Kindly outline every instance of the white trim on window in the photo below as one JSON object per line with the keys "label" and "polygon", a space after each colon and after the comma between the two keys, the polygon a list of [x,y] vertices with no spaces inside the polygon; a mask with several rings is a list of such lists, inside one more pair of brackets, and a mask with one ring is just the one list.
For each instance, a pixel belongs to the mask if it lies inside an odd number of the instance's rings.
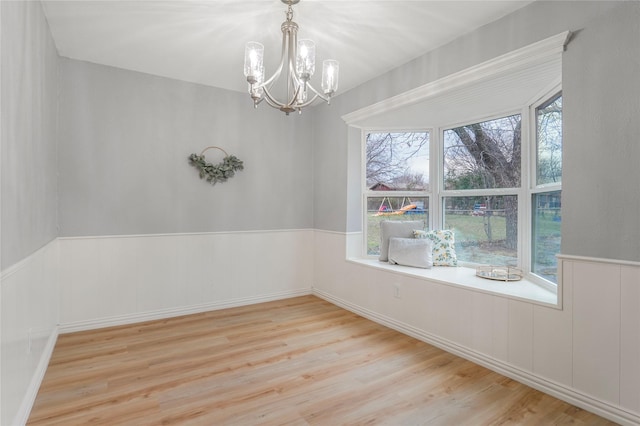
{"label": "white trim on window", "polygon": [[521,48],[455,73],[400,94],[344,115],[341,118],[349,125],[356,127],[358,122],[371,116],[380,114],[446,93],[455,89],[480,82],[487,78],[502,74],[507,74],[520,69],[530,68],[542,63],[557,60],[561,55],[571,35],[569,30]]}
{"label": "white trim on window", "polygon": [[562,96],[562,86],[561,81],[556,81],[555,84],[548,86],[545,92],[541,92],[539,96],[530,104],[528,116],[530,124],[529,133],[529,145],[528,154],[530,158],[528,162],[529,168],[527,191],[526,197],[528,199],[527,220],[529,238],[529,242],[526,246],[523,255],[523,263],[526,267],[532,281],[541,286],[548,289],[556,288],[561,278],[557,276],[557,282],[554,283],[533,272],[533,246],[535,237],[533,234],[533,195],[553,192],[562,191],[562,181],[544,184],[537,184],[538,153],[537,134],[537,108],[557,96]]}

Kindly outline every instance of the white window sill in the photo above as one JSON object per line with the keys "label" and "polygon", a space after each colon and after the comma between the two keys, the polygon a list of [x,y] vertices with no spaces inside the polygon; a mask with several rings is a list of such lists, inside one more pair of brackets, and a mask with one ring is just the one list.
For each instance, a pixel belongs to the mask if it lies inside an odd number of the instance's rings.
{"label": "white window sill", "polygon": [[557,293],[548,290],[525,278],[519,281],[507,282],[497,281],[476,277],[474,268],[458,266],[454,267],[437,266],[430,269],[423,269],[390,264],[376,259],[356,258],[349,258],[347,261],[384,271],[429,281],[441,284],[465,288],[469,290],[492,294],[508,298],[520,300],[555,308],[561,309]]}

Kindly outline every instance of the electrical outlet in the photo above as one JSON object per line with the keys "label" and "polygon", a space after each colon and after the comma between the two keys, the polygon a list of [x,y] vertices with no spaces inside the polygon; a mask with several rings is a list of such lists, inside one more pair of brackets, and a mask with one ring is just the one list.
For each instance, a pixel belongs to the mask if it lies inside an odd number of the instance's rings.
{"label": "electrical outlet", "polygon": [[400,286],[398,283],[394,283],[393,286],[393,293],[395,298],[401,298]]}

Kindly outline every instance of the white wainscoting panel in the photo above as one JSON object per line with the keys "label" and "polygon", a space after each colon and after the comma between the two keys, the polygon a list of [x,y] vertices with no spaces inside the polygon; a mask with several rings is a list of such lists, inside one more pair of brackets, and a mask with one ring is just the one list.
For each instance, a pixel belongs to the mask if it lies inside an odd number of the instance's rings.
{"label": "white wainscoting panel", "polygon": [[640,267],[621,266],[621,339],[620,360],[621,364],[620,405],[630,408],[640,413]]}
{"label": "white wainscoting panel", "polygon": [[60,238],[61,280],[61,333],[160,318],[295,296],[310,293],[313,279],[313,230],[284,230],[280,231],[267,231],[102,237]]}
{"label": "white wainscoting panel", "polygon": [[2,376],[0,398],[0,425],[20,425],[26,422],[44,374],[57,337],[58,311],[58,284],[57,280],[58,246],[54,240],[28,257],[2,271],[0,282],[0,363],[0,369]]}
{"label": "white wainscoting panel", "polygon": [[440,293],[439,302],[440,328],[443,338],[449,341],[456,342],[463,346],[469,347],[470,341],[471,321],[472,293],[458,288],[450,287],[446,287],[444,291]]}
{"label": "white wainscoting panel", "polygon": [[538,305],[534,306],[533,355],[533,372],[565,386],[573,386],[572,377],[573,343],[571,338],[573,325],[572,311],[573,307],[572,293],[573,289],[573,272],[572,263],[568,262],[564,265],[560,261],[561,269],[559,275],[563,282],[562,288],[564,293],[562,310],[554,309]]}
{"label": "white wainscoting panel", "polygon": [[573,303],[573,385],[591,396],[614,403],[618,403],[620,396],[620,269],[619,265],[590,262],[574,262]]}
{"label": "white wainscoting panel", "polygon": [[508,326],[509,330],[508,347],[508,362],[526,371],[532,371],[533,367],[533,304],[514,300],[509,300],[509,309]]}
{"label": "white wainscoting panel", "polygon": [[[395,273],[391,270],[346,260],[347,241],[352,245],[358,235],[316,231],[314,262],[314,294],[371,319],[457,354],[573,404],[625,425],[640,425],[640,263],[608,261],[560,256],[560,271],[563,282],[562,309],[507,298]],[[395,296],[396,285],[400,290],[400,297]]]}
{"label": "white wainscoting panel", "polygon": [[509,323],[508,319],[509,311],[509,299],[492,296],[492,350],[490,353],[494,359],[501,361],[506,362],[508,358],[509,337]]}
{"label": "white wainscoting panel", "polygon": [[465,338],[468,339],[464,346],[472,347],[483,353],[491,354],[494,351],[492,346],[493,342],[494,327],[493,318],[493,299],[491,295],[473,292],[469,292],[471,297],[471,301],[470,322],[466,328],[468,332]]}

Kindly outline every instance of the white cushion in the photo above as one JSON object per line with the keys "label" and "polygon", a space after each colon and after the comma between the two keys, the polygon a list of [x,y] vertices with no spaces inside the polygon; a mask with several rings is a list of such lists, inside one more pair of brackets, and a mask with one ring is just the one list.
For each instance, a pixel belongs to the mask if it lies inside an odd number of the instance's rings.
{"label": "white cushion", "polygon": [[379,261],[388,261],[388,257],[389,239],[394,237],[405,238],[414,238],[413,231],[416,230],[420,230],[424,228],[424,221],[390,221],[386,220],[381,222],[380,223],[380,234],[381,236]]}
{"label": "white cushion", "polygon": [[433,263],[432,260],[432,241],[428,239],[400,238],[395,237],[389,239],[388,259],[388,263],[421,268],[431,268]]}

